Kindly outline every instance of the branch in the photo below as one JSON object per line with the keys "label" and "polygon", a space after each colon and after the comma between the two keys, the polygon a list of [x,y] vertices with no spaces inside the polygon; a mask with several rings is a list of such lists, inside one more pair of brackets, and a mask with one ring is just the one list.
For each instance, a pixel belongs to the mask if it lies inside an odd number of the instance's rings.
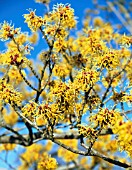
{"label": "branch", "polygon": [[91,148],[92,156],[96,156],[108,162],[121,167],[126,168],[132,167],[132,166],[125,163],[123,163],[117,160],[112,159],[98,152],[93,149],[92,150]]}
{"label": "branch", "polygon": [[105,3],[107,3],[109,7],[114,13],[124,26],[129,32],[130,33],[132,34],[132,32],[131,27],[129,27],[126,21],[117,10],[112,4],[112,3],[108,1]]}
{"label": "branch", "polygon": [[25,82],[32,90],[37,91],[37,89],[32,86],[30,82],[26,79],[22,73],[20,68],[18,68],[19,70],[19,72],[21,76]]}
{"label": "branch", "polygon": [[[80,139],[81,137],[79,133],[75,132],[63,132],[65,133],[61,134],[54,133],[53,136],[54,139]],[[44,133],[46,130],[46,128],[42,129],[41,128],[41,132],[36,132],[32,134],[32,137],[33,143],[36,143],[37,141],[50,139],[50,136],[48,134]],[[9,143],[10,136],[4,136],[6,135],[2,136],[4,135],[0,136],[0,143]],[[104,135],[113,134],[112,130],[110,129],[106,130],[105,132],[105,130],[101,132],[100,136],[101,135]],[[21,135],[23,136],[25,140],[28,140],[29,138],[30,137],[26,134]],[[16,137],[14,136],[12,136],[12,143],[15,143]],[[21,144],[21,139],[22,138],[17,138],[17,140],[19,139],[20,141],[20,143],[16,143],[18,144],[22,145]]]}

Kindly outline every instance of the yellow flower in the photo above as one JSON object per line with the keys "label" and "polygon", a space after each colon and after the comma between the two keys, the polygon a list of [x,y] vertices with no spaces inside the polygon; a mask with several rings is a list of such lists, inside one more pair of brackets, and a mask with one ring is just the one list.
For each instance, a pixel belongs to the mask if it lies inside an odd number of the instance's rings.
{"label": "yellow flower", "polygon": [[72,29],[70,28],[74,28],[76,25],[76,21],[74,15],[74,9],[69,6],[71,5],[58,4],[56,5],[54,5],[53,10],[51,13],[50,17],[52,20],[53,21],[60,22],[62,27]]}
{"label": "yellow flower", "polygon": [[[17,83],[17,85],[23,81],[23,80],[16,66],[11,66],[13,67],[9,70],[8,75],[10,78],[10,82],[11,80],[12,84],[16,85]],[[24,70],[21,71],[24,76],[26,75]]]}
{"label": "yellow flower", "polygon": [[116,152],[118,149],[118,142],[115,140],[110,140],[106,145],[106,149],[110,152]]}
{"label": "yellow flower", "polygon": [[63,78],[69,75],[71,67],[69,67],[71,66],[65,63],[66,64],[61,63],[63,64],[56,64],[54,68],[54,72],[55,76],[57,76],[61,78]]}
{"label": "yellow flower", "polygon": [[127,152],[130,157],[132,158],[132,146],[131,148],[132,144],[132,123],[131,121],[125,122],[120,121],[116,127],[116,128],[113,129],[113,132],[118,135],[116,136],[118,137],[117,140],[121,151],[123,150]]}
{"label": "yellow flower", "polygon": [[31,100],[32,101],[28,101],[30,102],[26,104],[22,109],[23,115],[27,117],[32,120],[36,117],[36,112],[38,105],[38,104]]}
{"label": "yellow flower", "polygon": [[4,53],[0,54],[0,63],[4,65],[13,65],[20,66],[20,65],[24,67],[25,65],[25,64],[29,63],[29,61],[26,57],[22,55],[22,53],[17,50],[19,49],[14,48],[13,49],[9,49]]}
{"label": "yellow flower", "polygon": [[38,38],[38,34],[37,33],[33,33],[28,39],[32,44],[35,44],[37,42]]}
{"label": "yellow flower", "polygon": [[57,163],[56,159],[55,159],[51,157],[46,153],[44,152],[41,156],[38,162],[38,169],[41,170],[55,170],[57,167]]}
{"label": "yellow flower", "polygon": [[101,17],[98,17],[94,18],[93,22],[95,27],[98,27],[103,26],[104,23]]}
{"label": "yellow flower", "polygon": [[4,114],[3,118],[4,118],[5,123],[11,126],[13,126],[18,120],[18,116],[16,112],[12,110],[10,114]]}
{"label": "yellow flower", "polygon": [[114,50],[116,51],[112,50],[114,51],[109,51],[107,52],[103,55],[101,57],[99,61],[99,64],[102,65],[100,66],[108,69],[111,68],[109,69],[117,67],[119,64],[119,56],[118,51]]}
{"label": "yellow flower", "polygon": [[124,35],[125,36],[121,36],[119,44],[120,42],[121,44],[121,45],[126,47],[127,48],[131,46],[132,44],[132,36],[128,36]]}
{"label": "yellow flower", "polygon": [[122,120],[122,117],[121,117],[119,112],[112,110],[108,110],[107,108],[105,109],[101,109],[101,111],[100,111],[96,114],[91,116],[90,119],[90,121],[94,123],[96,128],[98,126],[105,128],[111,127],[111,128],[115,127],[116,124],[121,120]]}
{"label": "yellow flower", "polygon": [[0,27],[0,39],[4,41],[8,40],[9,38],[13,38],[14,36],[15,35],[16,35],[20,33],[20,28],[18,28],[14,29],[14,26],[10,26],[12,25],[7,22],[5,20],[3,24],[1,22]]}
{"label": "yellow flower", "polygon": [[41,17],[37,17],[39,16],[35,15],[35,9],[34,11],[30,9],[29,11],[30,13],[28,14],[24,14],[25,21],[28,25],[29,28],[34,32],[38,30],[41,26],[45,24],[43,18]]}
{"label": "yellow flower", "polygon": [[85,137],[87,137],[91,140],[90,141],[94,139],[96,137],[97,133],[98,132],[94,129],[87,126],[86,126],[79,124],[78,127],[79,134],[81,134]]}
{"label": "yellow flower", "polygon": [[18,105],[21,105],[22,99],[22,94],[19,92],[18,92],[15,90],[14,89],[11,85],[7,84],[4,82],[0,82],[0,100],[4,100],[6,103],[14,104],[14,103]]}
{"label": "yellow flower", "polygon": [[100,78],[98,77],[99,73],[95,70],[90,70],[87,68],[84,69],[78,73],[78,75],[76,77],[75,81],[78,85],[78,82],[81,90],[86,90],[93,86],[98,80]]}
{"label": "yellow flower", "polygon": [[1,152],[2,150],[11,151],[9,150],[14,150],[16,146],[16,144],[1,144],[0,147]]}
{"label": "yellow flower", "polygon": [[19,168],[19,169],[26,168],[28,169],[32,164],[37,162],[39,160],[40,156],[40,152],[42,151],[43,147],[41,144],[32,144],[32,145],[27,147],[25,152],[21,154],[22,162],[22,164]]}

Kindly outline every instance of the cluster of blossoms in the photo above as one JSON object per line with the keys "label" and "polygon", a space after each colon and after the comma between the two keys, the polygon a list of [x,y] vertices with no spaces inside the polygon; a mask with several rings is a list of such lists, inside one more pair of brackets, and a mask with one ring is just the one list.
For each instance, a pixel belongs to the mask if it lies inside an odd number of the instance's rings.
{"label": "cluster of blossoms", "polygon": [[31,165],[39,160],[40,152],[42,151],[43,147],[42,145],[38,144],[34,144],[28,147],[27,148],[25,152],[21,154],[22,162],[22,164],[19,168],[20,170],[29,168],[30,166]]}
{"label": "cluster of blossoms", "polygon": [[[109,84],[110,83],[112,78],[116,75],[118,74],[118,70],[112,69],[114,70],[109,70],[109,72],[107,72],[105,76],[102,77],[102,84],[107,88]],[[122,74],[118,75],[114,80],[113,78],[111,85],[112,87],[116,87],[120,82],[122,77]]]}
{"label": "cluster of blossoms", "polygon": [[22,109],[23,115],[27,117],[31,120],[33,121],[37,120],[36,121],[39,125],[41,120],[42,123],[47,123],[47,121],[51,119],[51,121],[54,121],[55,119],[55,123],[56,122],[61,119],[63,119],[62,110],[61,112],[56,104],[43,104],[39,105],[33,101],[30,101],[29,103],[25,105]]}
{"label": "cluster of blossoms", "polygon": [[56,81],[51,88],[51,92],[49,94],[49,98],[50,102],[55,102],[55,105],[57,105],[59,109],[63,114],[65,118],[65,120],[70,116],[68,115],[73,115],[74,113],[75,105],[75,101],[77,101],[77,96],[78,92],[74,86],[75,85],[71,83],[67,84],[61,81]]}
{"label": "cluster of blossoms", "polygon": [[31,13],[27,14],[24,14],[25,21],[28,25],[29,28],[34,32],[38,30],[39,28],[45,24],[45,22],[43,18],[38,16],[35,14],[35,9],[34,11],[30,9],[29,12]]}
{"label": "cluster of blossoms", "polygon": [[25,57],[23,57],[23,54],[16,49],[8,49],[5,53],[1,53],[0,56],[0,63],[4,65],[14,65],[18,66],[22,65],[25,66],[25,64],[29,63],[29,60]]}
{"label": "cluster of blossoms", "polygon": [[31,120],[35,120],[34,119],[36,115],[36,111],[38,106],[38,104],[33,101],[28,101],[30,102],[26,104],[22,109],[23,115],[27,117]]}
{"label": "cluster of blossoms", "polygon": [[45,30],[45,34],[49,37],[54,37],[55,35],[56,39],[60,40],[61,39],[62,40],[68,35],[66,31],[62,26],[54,25],[50,24],[52,25],[48,24],[50,25],[46,26]]}
{"label": "cluster of blossoms", "polygon": [[96,136],[97,135],[97,131],[94,129],[87,126],[86,126],[79,124],[78,127],[79,134],[83,135],[83,136],[88,138],[92,141]]}
{"label": "cluster of blossoms", "polygon": [[10,26],[12,25],[7,22],[5,22],[1,24],[0,27],[0,39],[4,41],[9,40],[7,39],[12,38],[16,35],[20,33],[20,28],[18,28],[14,29],[14,26]]}
{"label": "cluster of blossoms", "polygon": [[66,5],[62,4],[56,4],[58,5],[54,5],[53,10],[50,14],[50,16],[49,20],[56,23],[56,24],[61,23],[61,26],[65,28],[69,28],[70,29],[75,27],[76,25],[76,21],[74,15],[74,9],[69,6],[71,5],[67,4]]}
{"label": "cluster of blossoms", "polygon": [[92,95],[88,97],[87,102],[88,106],[90,109],[94,109],[98,106],[101,101],[99,97],[96,95]]}
{"label": "cluster of blossoms", "polygon": [[4,65],[14,65],[18,66],[22,65],[24,66],[29,62],[27,58],[23,55],[28,54],[29,54],[32,48],[29,44],[25,44],[28,40],[29,42],[27,34],[23,33],[21,33],[20,28],[16,28],[16,29],[7,22],[5,22],[1,24],[0,31],[0,39],[5,41],[9,39],[10,39],[10,42],[7,43],[7,47],[8,47],[7,51],[0,53],[0,63]]}
{"label": "cluster of blossoms", "polygon": [[16,144],[12,144],[8,143],[9,144],[1,144],[0,147],[0,151],[5,151],[6,150],[7,151],[14,150],[16,146]]}
{"label": "cluster of blossoms", "polygon": [[55,170],[57,167],[57,163],[56,159],[51,157],[46,153],[44,152],[40,157],[38,163],[38,169],[41,170],[49,170],[50,169]]}
{"label": "cluster of blossoms", "polygon": [[75,82],[78,83],[79,83],[80,87],[80,89],[85,91],[86,90],[87,90],[91,87],[98,81],[99,77],[99,73],[95,70],[90,70],[87,68],[85,68],[81,71],[80,71],[76,77]]}
{"label": "cluster of blossoms", "polygon": [[52,145],[50,141],[44,146],[40,144],[34,144],[28,147],[27,148],[25,152],[21,154],[21,159],[22,163],[19,167],[20,170],[27,169],[31,166],[32,166],[33,163],[37,164],[38,169],[42,170],[43,169],[47,170],[48,169],[53,169],[57,167],[57,163],[55,159],[50,157],[46,152],[50,150],[52,147]]}
{"label": "cluster of blossoms", "polygon": [[77,48],[84,57],[92,57],[92,61],[95,57],[97,61],[98,57],[99,56],[107,50],[107,48],[106,44],[100,37],[100,32],[98,32],[98,29],[96,30],[89,28],[91,29],[85,30],[84,31],[80,36],[79,34],[79,38],[76,41],[77,47],[79,48]]}
{"label": "cluster of blossoms", "polygon": [[[35,9],[34,11],[30,9],[29,12],[31,13],[27,14],[24,14],[25,21],[28,25],[28,26],[33,32],[38,30],[40,27],[45,26],[46,26],[46,30],[45,30],[47,34],[51,34],[54,35],[54,31],[55,33],[57,29],[58,34],[63,34],[65,32],[63,28],[62,30],[63,26],[64,28],[68,28],[70,29],[75,27],[76,23],[74,16],[74,10],[68,5],[59,4],[53,7],[53,11],[49,13],[50,14],[44,16],[44,18],[40,17],[35,14]],[[57,25],[59,24],[61,25],[61,29],[60,27],[59,31]],[[54,22],[54,26],[53,24]]]}
{"label": "cluster of blossoms", "polygon": [[118,124],[119,125],[115,128],[113,128],[113,132],[116,134],[117,134],[118,139],[118,143],[120,148],[123,152],[124,149],[132,159],[132,146],[131,148],[132,144],[132,123],[131,121],[125,122],[120,121]]}
{"label": "cluster of blossoms", "polygon": [[96,128],[97,126],[98,128],[98,126],[102,128],[106,128],[116,126],[117,122],[118,122],[123,119],[122,118],[122,117],[119,112],[113,110],[109,110],[106,108],[107,109],[102,109],[98,112],[99,113],[91,116],[90,117],[90,121],[94,123]]}
{"label": "cluster of blossoms", "polygon": [[[58,157],[62,158],[65,162],[70,162],[76,160],[78,158],[78,154],[76,154],[65,149],[61,147],[60,147],[58,151]],[[70,148],[75,148],[76,149],[78,145],[78,141],[74,139],[70,140],[71,139],[67,140],[64,140],[61,142],[67,146],[72,147]]]}
{"label": "cluster of blossoms", "polygon": [[132,36],[127,36],[126,35],[122,36],[119,40],[119,43],[123,46],[127,47],[127,48],[131,46],[132,44]]}
{"label": "cluster of blossoms", "polygon": [[54,71],[54,75],[60,77],[60,78],[64,78],[69,75],[71,68],[71,66],[70,65],[66,63],[64,65],[63,62],[60,66],[60,64],[56,64],[53,71]]}
{"label": "cluster of blossoms", "polygon": [[63,52],[67,49],[67,45],[64,39],[64,37],[62,38],[63,37],[59,38],[59,39],[55,41],[54,46],[54,51],[57,52]]}
{"label": "cluster of blossoms", "polygon": [[[21,83],[23,80],[16,66],[13,65],[10,69],[8,73],[9,78],[10,76],[10,81],[11,81],[13,85],[17,85]],[[22,73],[25,77],[25,71],[23,70],[21,70]]]}
{"label": "cluster of blossoms", "polygon": [[132,95],[125,95],[127,96],[123,96],[123,101],[130,103],[132,103]]}
{"label": "cluster of blossoms", "polygon": [[22,99],[22,95],[19,91],[18,93],[16,90],[15,91],[11,85],[4,82],[0,82],[0,99],[1,101],[4,100],[4,102],[12,104],[14,104],[14,103],[18,105],[21,105]]}
{"label": "cluster of blossoms", "polygon": [[23,33],[18,34],[14,39],[15,39],[15,43],[12,39],[8,44],[7,42],[7,47],[10,49],[18,49],[18,44],[20,49],[20,46],[21,48],[23,44],[24,45],[26,43],[27,39],[27,35]]}
{"label": "cluster of blossoms", "polygon": [[119,58],[118,60],[119,56],[118,51],[109,51],[107,52],[101,56],[100,60],[99,61],[99,65],[104,68],[110,68],[111,69],[117,67],[119,64]]}

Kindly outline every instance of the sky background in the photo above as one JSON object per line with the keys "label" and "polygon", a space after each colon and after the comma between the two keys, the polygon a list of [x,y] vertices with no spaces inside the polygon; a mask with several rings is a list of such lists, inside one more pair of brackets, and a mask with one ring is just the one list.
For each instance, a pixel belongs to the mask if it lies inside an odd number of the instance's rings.
{"label": "sky background", "polygon": [[[25,14],[29,12],[26,10],[30,8],[34,10],[36,9],[36,14],[39,16],[43,16],[46,11],[46,7],[42,4],[37,3],[36,4],[34,0],[0,0],[0,23],[4,21],[4,20],[9,22],[10,23],[11,21],[15,28],[17,27],[21,27],[22,32],[29,32],[29,34],[31,33],[29,28],[28,28],[26,23],[24,23],[24,19],[23,14]],[[77,29],[80,30],[82,26],[82,21],[84,17],[86,7],[87,8],[94,8],[93,3],[92,5],[92,0],[51,0],[50,6],[50,10],[52,10],[53,5],[58,3],[62,3],[64,4],[68,3],[71,4],[71,7],[74,8],[75,12],[75,16],[78,17],[78,22]],[[44,46],[45,49],[44,42],[42,41],[40,41],[38,45],[37,43],[37,48],[34,48],[33,55],[32,57],[36,57],[34,56],[37,55]],[[4,42],[0,42],[0,51],[2,51],[6,49]],[[7,168],[5,164],[1,161],[0,162],[0,170],[2,170],[2,168]],[[99,3],[105,4],[105,0],[99,0]],[[104,17],[104,14],[102,13],[101,12],[101,16]],[[13,158],[9,160],[12,161],[13,159]],[[119,168],[115,169],[118,170],[118,169]],[[19,146],[18,149],[19,151]],[[12,158],[12,155],[11,156]]]}

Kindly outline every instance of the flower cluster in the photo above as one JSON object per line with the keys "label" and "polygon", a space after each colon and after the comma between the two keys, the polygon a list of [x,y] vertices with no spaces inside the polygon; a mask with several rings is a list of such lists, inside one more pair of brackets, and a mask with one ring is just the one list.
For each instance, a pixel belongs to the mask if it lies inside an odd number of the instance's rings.
{"label": "flower cluster", "polygon": [[38,169],[41,170],[51,170],[49,169],[54,170],[57,168],[57,163],[56,159],[51,157],[46,153],[44,152],[40,157],[38,163]]}
{"label": "flower cluster", "polygon": [[8,143],[9,144],[1,144],[0,147],[0,151],[3,151],[1,150],[6,151],[4,150],[9,151],[14,150],[16,146],[16,144],[12,144]]}
{"label": "flower cluster", "polygon": [[132,36],[127,36],[125,35],[121,37],[119,41],[120,44],[121,42],[121,45],[127,47],[127,48],[131,46],[132,44]]}
{"label": "flower cluster", "polygon": [[41,116],[42,116],[44,120],[47,120],[47,118],[50,119],[52,118],[51,122],[55,120],[57,123],[59,119],[60,120],[63,119],[62,111],[59,110],[58,105],[54,104],[49,105],[51,104],[42,104],[40,105],[39,106],[37,112],[38,117]]}
{"label": "flower cluster", "polygon": [[20,28],[16,28],[15,30],[13,25],[12,27],[10,23],[9,25],[9,23],[5,21],[5,22],[0,25],[0,39],[4,41],[9,40],[7,39],[12,38],[16,35],[20,33]]}
{"label": "flower cluster", "polygon": [[61,119],[63,119],[62,111],[60,111],[57,104],[41,104],[39,105],[33,101],[31,101],[23,107],[22,111],[24,116],[28,117],[30,120],[35,121],[35,119],[38,124],[45,123],[49,120],[51,119],[51,121],[55,120],[56,122]]}
{"label": "flower cluster", "polygon": [[45,24],[45,22],[43,18],[38,16],[35,14],[35,9],[34,11],[30,9],[29,12],[31,13],[27,14],[24,14],[25,21],[28,25],[29,28],[34,32],[38,30],[41,26]]}
{"label": "flower cluster", "polygon": [[112,152],[116,152],[118,149],[118,144],[117,140],[110,140],[106,145],[106,147],[107,151]]}
{"label": "flower cluster", "polygon": [[75,100],[77,100],[77,96],[78,92],[74,87],[74,84],[70,83],[67,84],[61,81],[56,81],[51,88],[51,93],[50,91],[49,96],[50,102],[54,102],[55,105],[58,106],[59,110],[63,113],[65,120],[66,122],[66,120],[69,116],[70,115],[74,115],[74,108]]}
{"label": "flower cluster", "polygon": [[26,104],[22,109],[23,115],[27,117],[31,120],[34,120],[35,116],[36,118],[37,113],[36,112],[38,105],[38,104],[33,101],[28,101],[30,102]]}
{"label": "flower cluster", "polygon": [[82,34],[80,34],[76,41],[76,42],[78,49],[82,55],[82,56],[87,58],[89,56],[93,61],[97,62],[98,58],[99,60],[100,55],[104,53],[107,49],[106,43],[101,39],[100,35],[100,31],[97,29],[95,30],[90,28],[85,30],[84,30]]}
{"label": "flower cluster", "polygon": [[98,128],[98,126],[102,128],[106,128],[111,127],[116,125],[116,123],[120,121],[121,119],[122,121],[122,117],[121,117],[119,112],[112,110],[108,110],[107,108],[105,109],[100,109],[102,110],[97,113],[97,114],[90,116],[90,121],[94,123],[96,128],[97,126]]}
{"label": "flower cluster", "polygon": [[89,96],[87,100],[87,105],[88,103],[89,108],[93,109],[97,107],[100,102],[101,102],[99,97],[96,95],[93,95]]}
{"label": "flower cluster", "polygon": [[95,138],[97,134],[97,131],[94,129],[90,127],[79,124],[78,127],[79,134],[83,135],[85,137],[89,138],[91,140]]}
{"label": "flower cluster", "polygon": [[54,72],[55,76],[57,76],[61,78],[64,78],[69,75],[71,68],[71,66],[65,63],[64,65],[63,62],[60,66],[60,64],[56,64],[54,68]]}
{"label": "flower cluster", "polygon": [[121,150],[125,150],[132,159],[132,146],[131,148],[132,144],[132,123],[131,121],[125,122],[120,121],[118,124],[119,125],[115,128],[113,130],[114,133],[118,135],[116,136],[119,138],[117,138],[119,146]]}
{"label": "flower cluster", "polygon": [[28,147],[27,147],[25,152],[21,154],[22,161],[22,165],[18,168],[21,169],[25,169],[29,168],[32,164],[33,163],[37,162],[38,161],[40,156],[40,152],[42,151],[43,147],[41,144],[34,144],[30,146]]}
{"label": "flower cluster", "polygon": [[[10,81],[11,81],[13,85],[17,85],[23,81],[23,80],[16,66],[12,66],[12,69],[11,67],[8,73],[9,78],[10,76]],[[21,70],[22,73],[25,77],[25,71],[23,70]]]}
{"label": "flower cluster", "polygon": [[29,60],[25,57],[21,54],[23,53],[21,53],[16,49],[9,49],[4,53],[0,54],[0,63],[4,65],[10,65],[21,66],[19,65],[25,66],[25,64],[29,63]]}
{"label": "flower cluster", "polygon": [[132,101],[132,95],[124,95],[122,98],[123,103],[124,102],[127,102],[129,104],[130,103],[131,105]]}
{"label": "flower cluster", "polygon": [[76,77],[75,82],[78,83],[79,83],[81,91],[82,90],[86,90],[93,86],[98,80],[99,79],[98,75],[99,77],[99,73],[95,70],[90,70],[87,68],[85,68],[81,71],[80,71]]}
{"label": "flower cluster", "polygon": [[50,20],[57,22],[55,23],[60,23],[61,21],[61,26],[65,28],[69,28],[70,29],[75,27],[76,25],[76,21],[74,15],[74,9],[69,6],[71,5],[67,4],[66,5],[62,4],[56,4],[58,5],[54,5],[53,10],[50,14]]}
{"label": "flower cluster", "polygon": [[114,68],[118,66],[119,64],[119,59],[118,61],[119,55],[117,51],[109,51],[107,52],[103,55],[101,57],[99,61],[99,65],[102,65],[100,66],[108,69],[111,68]]}
{"label": "flower cluster", "polygon": [[22,94],[19,92],[18,92],[15,90],[14,89],[10,84],[6,84],[5,82],[0,82],[0,100],[3,100],[7,103],[14,104],[14,103],[18,105],[21,105],[22,99]]}

